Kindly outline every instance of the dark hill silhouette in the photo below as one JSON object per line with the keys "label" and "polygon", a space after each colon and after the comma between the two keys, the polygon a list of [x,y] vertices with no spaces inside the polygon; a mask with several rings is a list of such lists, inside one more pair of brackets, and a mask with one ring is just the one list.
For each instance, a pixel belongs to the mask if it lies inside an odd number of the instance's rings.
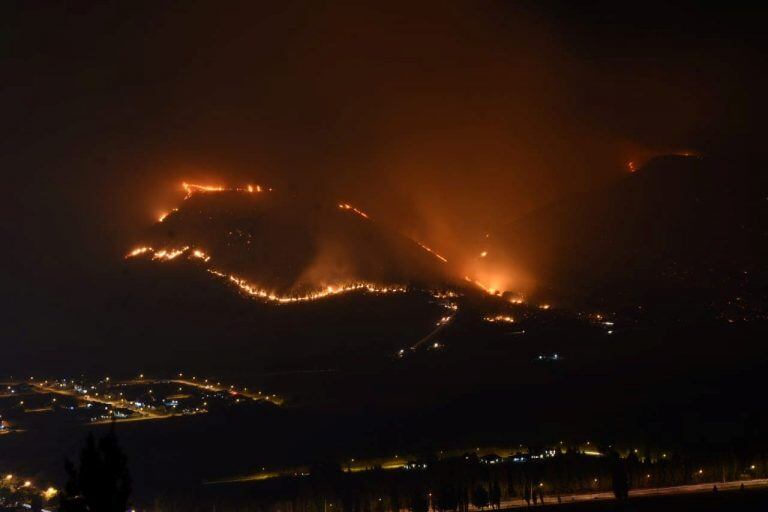
{"label": "dark hill silhouette", "polygon": [[768,242],[768,197],[765,176],[754,172],[754,164],[694,157],[670,155],[653,159],[640,169],[609,186],[538,209],[506,227],[497,237],[497,242],[516,264],[535,275],[542,287],[565,298],[636,302],[658,293],[675,293],[693,289],[704,291],[717,288],[724,294],[743,287],[746,280],[754,286],[765,282],[764,264]]}

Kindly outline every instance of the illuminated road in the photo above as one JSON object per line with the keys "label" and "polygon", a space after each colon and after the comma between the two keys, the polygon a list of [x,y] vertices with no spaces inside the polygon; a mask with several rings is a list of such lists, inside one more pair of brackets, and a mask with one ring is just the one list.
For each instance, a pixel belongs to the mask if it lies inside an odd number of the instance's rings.
{"label": "illuminated road", "polygon": [[411,350],[416,350],[423,345],[427,344],[433,340],[451,321],[453,318],[453,316],[449,316],[447,317],[443,317],[438,323],[435,329],[411,346]]}
{"label": "illuminated road", "polygon": [[275,394],[270,395],[264,394],[260,391],[253,392],[244,387],[239,389],[234,386],[227,387],[221,385],[217,382],[215,385],[208,382],[201,382],[196,380],[182,379],[176,379],[168,381],[173,383],[190,386],[209,391],[218,392],[225,392],[253,400],[262,400],[270,402],[276,405],[281,405],[283,401]]}
{"label": "illuminated road", "polygon": [[[630,498],[692,494],[713,493],[713,486],[717,485],[718,491],[737,491],[743,483],[745,489],[768,488],[768,479],[754,479],[749,480],[722,482],[714,482],[666,487],[634,489],[629,491]],[[612,492],[598,492],[581,494],[561,495],[562,504],[598,501],[614,500],[615,498]],[[519,498],[514,500],[503,501],[500,509],[507,509],[529,507],[523,499]],[[546,493],[546,487],[544,504],[551,505],[558,504],[556,496]],[[474,507],[470,506],[470,510],[479,510]]]}
{"label": "illuminated road", "polygon": [[283,400],[275,394],[270,395],[262,393],[261,391],[249,391],[248,388],[238,388],[233,385],[229,386],[223,385],[218,381],[214,383],[209,379],[205,379],[199,380],[195,378],[187,379],[181,377],[174,379],[153,379],[149,378],[137,379],[122,382],[121,384],[143,385],[146,384],[175,384],[192,387],[205,391],[213,393],[227,392],[232,395],[256,401],[266,401],[278,405],[282,404]]}
{"label": "illuminated road", "polygon": [[113,400],[107,397],[90,395],[91,394],[81,394],[71,388],[61,388],[53,386],[49,386],[39,383],[29,383],[38,391],[42,393],[51,393],[73,398],[80,401],[102,404],[114,408],[127,409],[139,416],[131,418],[117,418],[101,421],[96,421],[92,423],[136,421],[164,419],[173,416],[169,414],[163,414],[144,408],[139,407],[123,398]]}

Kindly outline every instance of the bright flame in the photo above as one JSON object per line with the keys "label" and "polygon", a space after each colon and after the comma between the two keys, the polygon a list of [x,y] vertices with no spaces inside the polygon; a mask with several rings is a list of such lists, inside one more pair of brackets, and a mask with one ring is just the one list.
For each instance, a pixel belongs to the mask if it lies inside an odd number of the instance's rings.
{"label": "bright flame", "polygon": [[396,285],[392,285],[388,286],[365,282],[361,282],[328,286],[320,290],[302,295],[280,295],[266,290],[240,277],[213,269],[207,270],[214,275],[225,278],[236,285],[241,291],[250,296],[260,298],[271,302],[282,303],[292,303],[305,302],[322,299],[328,297],[356,291],[364,291],[377,294],[402,293],[407,291],[406,286]]}
{"label": "bright flame", "polygon": [[513,317],[507,315],[503,315],[499,314],[494,316],[487,316],[483,318],[484,321],[494,323],[514,323],[515,321]]}
{"label": "bright flame", "polygon": [[154,250],[150,247],[146,246],[141,246],[143,247],[138,247],[129,252],[126,256],[126,258],[129,258],[138,256],[145,253],[153,251]]}
{"label": "bright flame", "polygon": [[164,249],[156,250],[148,246],[143,246],[134,249],[126,255],[126,258],[131,258],[151,253],[153,260],[158,260],[169,261],[175,259],[184,254],[189,252],[189,257],[200,259],[206,262],[211,259],[209,255],[203,251],[198,249],[195,249],[190,252],[190,246],[174,249]]}
{"label": "bright flame", "polygon": [[196,192],[210,193],[230,191],[253,193],[259,193],[263,191],[262,187],[259,185],[255,185],[249,184],[243,187],[238,187],[232,188],[221,185],[204,185],[182,182],[182,187],[186,194],[185,199],[189,198]]}
{"label": "bright flame", "polygon": [[[238,276],[214,269],[208,268],[208,272],[219,277],[226,278],[248,295],[279,303],[295,303],[321,299],[335,295],[364,290],[370,293],[382,294],[395,293],[402,293],[407,291],[407,287],[400,285],[392,285],[388,286],[367,282],[361,282],[333,285],[329,285],[320,290],[301,295],[279,295],[264,289]],[[145,254],[152,254],[151,260],[171,261],[186,253],[189,258],[195,258],[208,262],[212,259],[208,254],[199,249],[190,250],[189,245],[179,249],[167,249],[155,250],[150,247],[139,247],[127,254],[126,258],[136,257]]]}
{"label": "bright flame", "polygon": [[481,252],[479,257],[484,258],[488,255],[488,251],[483,251]]}
{"label": "bright flame", "polygon": [[160,214],[157,221],[162,223],[170,214],[178,211],[178,208],[174,208],[169,212],[164,212]]}
{"label": "bright flame", "polygon": [[186,193],[187,198],[191,196],[195,192],[221,192],[227,190],[226,187],[218,185],[204,185],[194,184],[183,182],[182,187]]}
{"label": "bright flame", "polygon": [[209,256],[204,252],[198,249],[194,249],[191,256],[200,259],[204,260],[203,261],[207,262],[210,260],[210,256]]}
{"label": "bright flame", "polygon": [[491,295],[499,295],[499,290],[486,285],[479,281],[471,279],[468,275],[463,278],[468,282],[472,283],[487,293]]}
{"label": "bright flame", "polygon": [[53,487],[49,487],[42,493],[44,498],[49,500],[53,498],[58,494],[58,490]]}
{"label": "bright flame", "polygon": [[429,247],[420,242],[416,241],[416,242],[421,248],[430,253],[444,263],[447,263],[448,261],[447,259]]}
{"label": "bright flame", "polygon": [[188,251],[190,247],[186,246],[184,248],[168,250],[164,249],[159,251],[154,252],[152,259],[164,260],[169,261],[174,259]]}
{"label": "bright flame", "polygon": [[343,210],[349,210],[366,219],[370,219],[369,215],[364,212],[361,210],[347,203],[341,203],[337,206]]}

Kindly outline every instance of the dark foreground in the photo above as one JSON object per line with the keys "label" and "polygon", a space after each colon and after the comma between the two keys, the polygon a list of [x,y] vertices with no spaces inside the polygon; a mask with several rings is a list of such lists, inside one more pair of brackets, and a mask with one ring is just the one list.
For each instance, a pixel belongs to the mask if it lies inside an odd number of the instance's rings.
{"label": "dark foreground", "polygon": [[630,497],[629,501],[625,503],[620,503],[613,500],[597,500],[593,502],[554,504],[546,504],[535,508],[555,511],[576,512],[621,511],[626,512],[665,511],[686,512],[690,511],[703,512],[724,512],[763,511],[768,510],[768,488],[755,489],[720,491],[716,494],[711,492],[690,494],[655,496]]}

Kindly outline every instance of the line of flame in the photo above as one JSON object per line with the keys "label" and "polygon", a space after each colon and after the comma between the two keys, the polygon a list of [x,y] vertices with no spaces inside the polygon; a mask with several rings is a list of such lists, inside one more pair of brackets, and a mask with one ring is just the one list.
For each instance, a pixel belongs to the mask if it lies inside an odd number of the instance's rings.
{"label": "line of flame", "polygon": [[337,206],[343,210],[347,210],[351,211],[364,218],[370,220],[370,218],[368,214],[361,210],[347,203],[341,203]]}

